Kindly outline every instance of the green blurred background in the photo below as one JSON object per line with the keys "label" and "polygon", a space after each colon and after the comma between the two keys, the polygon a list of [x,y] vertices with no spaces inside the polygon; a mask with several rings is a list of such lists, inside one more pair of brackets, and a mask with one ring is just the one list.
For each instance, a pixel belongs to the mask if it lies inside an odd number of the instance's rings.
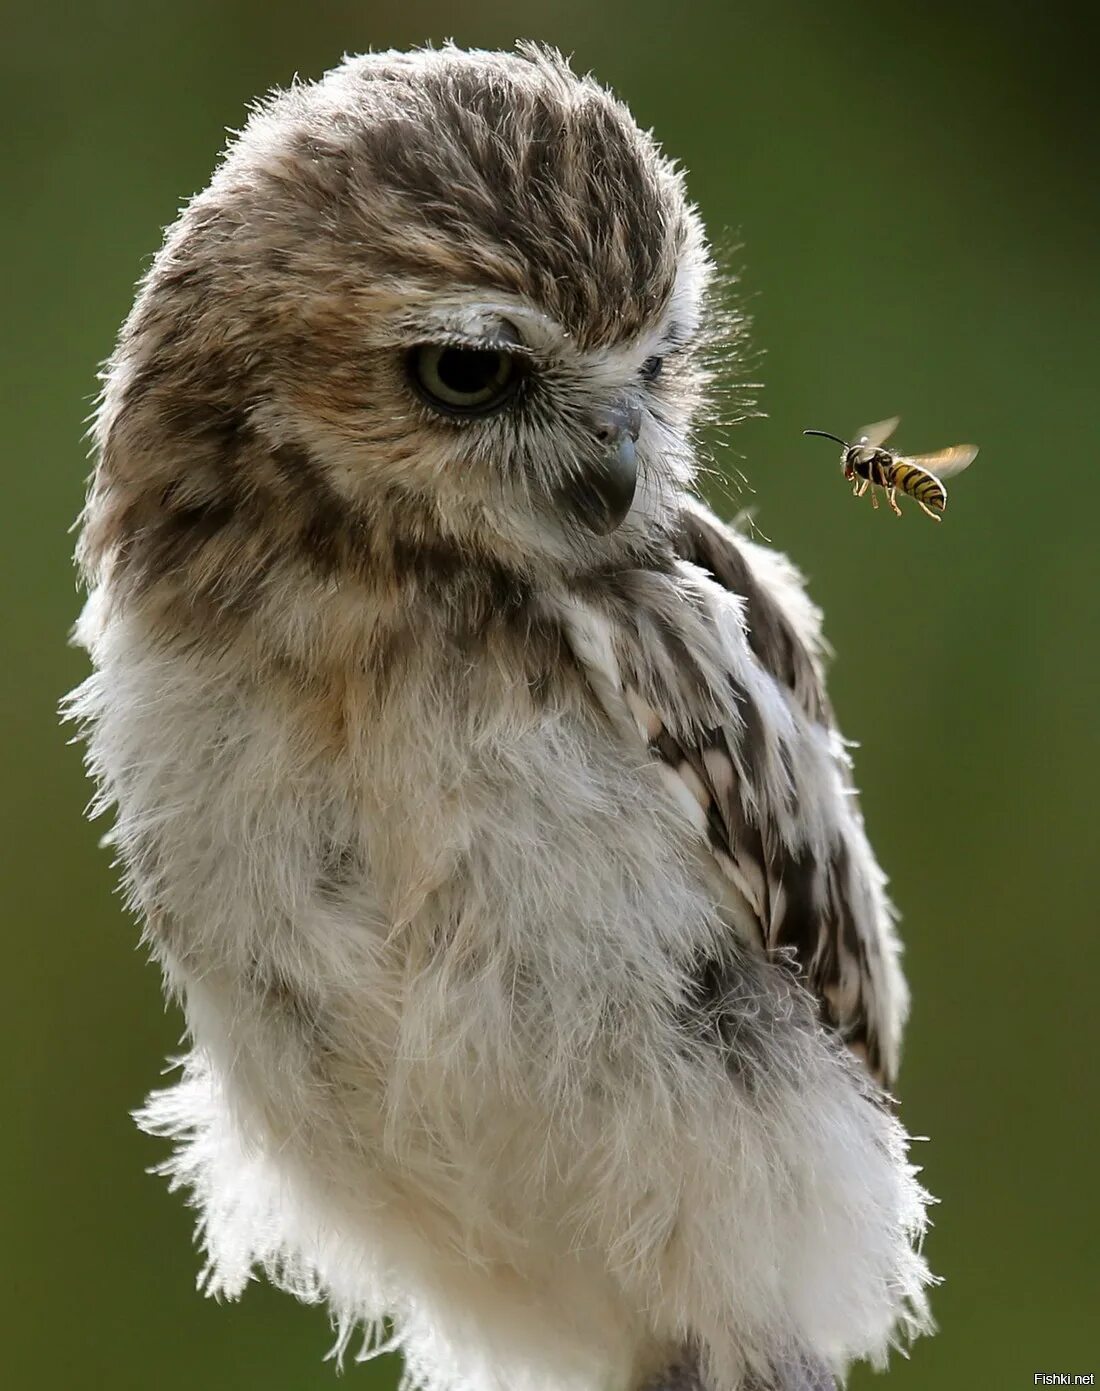
{"label": "green blurred background", "polygon": [[[180,1035],[117,899],[108,858],[80,814],[89,790],[52,712],[86,665],[64,640],[78,605],[68,558],[86,470],[83,420],[134,282],[182,198],[204,184],[224,134],[266,86],[320,73],[346,51],[443,39],[499,47],[524,34],[556,43],[615,87],[691,172],[691,188],[717,241],[733,246],[763,359],[752,367],[767,415],[735,430],[726,459],[749,479],[757,524],[807,570],[837,652],[832,689],[846,729],[862,741],[857,764],[870,827],[902,908],[915,1004],[900,1090],[930,1186],[942,1200],[927,1249],[944,1282],[934,1301],[942,1332],[896,1361],[883,1384],[898,1388],[1025,1388],[1036,1371],[1098,1372],[1097,977],[1097,558],[1093,514],[1097,365],[1097,114],[1092,56],[1071,7],[890,6],[866,1],[675,5],[648,0],[449,8],[431,0],[363,4],[193,0],[177,5],[92,1],[13,8],[2,23],[4,264],[9,276],[1,383],[6,440],[3,731],[10,769],[4,801],[4,1069],[2,1376],[16,1388],[331,1388],[325,1316],[257,1285],[240,1305],[222,1309],[196,1295],[190,1213],[144,1170],[160,1153],[128,1120]],[[900,442],[920,449],[972,438],[983,448],[939,528],[910,506],[902,522],[847,497],[831,446],[798,437],[804,425],[840,431],[898,411],[905,416]],[[392,1366],[349,1370],[347,1386],[392,1386]]]}

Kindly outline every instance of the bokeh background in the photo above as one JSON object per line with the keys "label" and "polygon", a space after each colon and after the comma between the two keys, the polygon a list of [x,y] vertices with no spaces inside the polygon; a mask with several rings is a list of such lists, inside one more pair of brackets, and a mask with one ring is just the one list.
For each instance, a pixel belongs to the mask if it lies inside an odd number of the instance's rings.
{"label": "bokeh background", "polygon": [[[847,731],[859,737],[858,768],[869,824],[903,911],[915,1005],[900,1090],[930,1186],[942,1199],[927,1249],[944,1282],[934,1301],[942,1332],[895,1361],[885,1381],[858,1371],[854,1388],[1031,1387],[1035,1371],[1100,1374],[1097,1119],[1097,585],[1095,504],[1099,190],[1094,60],[1072,7],[901,5],[858,0],[677,4],[647,0],[450,6],[431,0],[299,4],[287,0],[87,1],[14,7],[3,15],[3,366],[4,755],[3,1134],[0,1156],[2,1375],[11,1388],[314,1389],[334,1386],[325,1317],[257,1284],[240,1305],[222,1309],[196,1295],[190,1213],[144,1170],[160,1153],[128,1120],[180,1035],[113,891],[113,873],[81,811],[89,789],[52,712],[86,667],[64,638],[79,605],[68,561],[86,467],[82,424],[133,284],[182,198],[204,184],[227,127],[240,125],[250,98],[270,85],[320,73],[344,52],[455,37],[466,45],[501,46],[524,34],[556,43],[619,90],[691,172],[691,187],[717,240],[731,247],[763,356],[743,374],[764,381],[762,416],[736,429],[722,458],[753,490],[718,499],[727,512],[751,502],[760,529],[807,570],[837,653],[832,688]],[[974,438],[983,450],[938,527],[910,507],[902,522],[847,497],[831,445],[799,438],[804,425],[842,432],[897,411],[905,416],[900,442],[921,449]],[[392,1387],[392,1365],[348,1370],[347,1387]]]}

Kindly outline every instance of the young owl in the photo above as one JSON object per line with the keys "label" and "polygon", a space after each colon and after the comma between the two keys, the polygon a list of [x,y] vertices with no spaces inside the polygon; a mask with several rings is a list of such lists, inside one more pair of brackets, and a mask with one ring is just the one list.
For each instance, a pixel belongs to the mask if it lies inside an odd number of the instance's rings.
{"label": "young owl", "polygon": [[816,1391],[925,1324],[924,1201],[888,1098],[906,1003],[891,915],[822,683],[820,620],[789,563],[719,522],[693,495],[693,429],[705,399],[707,244],[678,172],[612,96],[544,49],[472,54],[452,49],[362,56],[264,101],[166,237],[110,361],[96,427],[98,459],[78,554],[91,593],[78,628],[96,671],[73,697],[134,906],[187,1020],[190,1047],[179,1083],[149,1099],[142,1124],[177,1144],[166,1171],[199,1208],[210,1291],[237,1296],[256,1267],[302,1299],[328,1301],[343,1349],[358,1325],[404,1352],[407,1384],[437,1391]]}

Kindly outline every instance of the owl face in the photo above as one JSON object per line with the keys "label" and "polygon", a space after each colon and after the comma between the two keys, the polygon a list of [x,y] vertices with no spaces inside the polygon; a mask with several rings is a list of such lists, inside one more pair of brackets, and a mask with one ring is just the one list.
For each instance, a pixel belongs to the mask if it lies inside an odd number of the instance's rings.
{"label": "owl face", "polygon": [[419,498],[457,526],[483,523],[520,544],[590,548],[629,522],[634,530],[651,521],[668,489],[685,481],[692,465],[687,436],[699,377],[691,357],[699,316],[694,284],[676,282],[666,304],[648,322],[619,341],[585,345],[556,318],[524,294],[475,287],[447,289],[408,284],[393,314],[369,316],[355,380],[349,380],[343,358],[333,358],[327,380],[321,370],[288,381],[274,432],[294,431],[348,505],[368,505],[381,489]]}
{"label": "owl face", "polygon": [[[125,328],[108,377],[98,428],[100,525],[90,528],[89,552],[138,525],[145,545],[167,503],[174,515],[156,563],[187,553],[189,516],[197,545],[210,546],[212,528],[268,534],[270,550],[308,552],[320,535],[361,530],[384,513],[399,513],[410,535],[457,537],[517,557],[553,557],[567,565],[604,562],[657,525],[692,468],[690,431],[703,380],[696,353],[709,262],[699,221],[685,199],[680,176],[615,98],[540,48],[509,55],[444,50],[350,59],[319,82],[276,94],[255,112],[211,181],[171,229]],[[130,518],[110,508],[125,495]]]}

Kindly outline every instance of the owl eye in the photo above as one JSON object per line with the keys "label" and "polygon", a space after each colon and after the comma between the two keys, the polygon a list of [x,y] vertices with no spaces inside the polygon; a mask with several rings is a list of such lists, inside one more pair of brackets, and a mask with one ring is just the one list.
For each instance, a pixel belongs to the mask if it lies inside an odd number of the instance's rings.
{"label": "owl eye", "polygon": [[660,376],[664,365],[664,358],[660,356],[651,356],[645,360],[640,369],[639,374],[644,382],[653,382]]}
{"label": "owl eye", "polygon": [[426,403],[445,414],[475,416],[488,414],[502,407],[513,395],[520,378],[520,362],[515,355],[505,350],[491,348],[477,349],[445,344],[430,344],[415,347],[409,355],[408,370],[411,383]]}

